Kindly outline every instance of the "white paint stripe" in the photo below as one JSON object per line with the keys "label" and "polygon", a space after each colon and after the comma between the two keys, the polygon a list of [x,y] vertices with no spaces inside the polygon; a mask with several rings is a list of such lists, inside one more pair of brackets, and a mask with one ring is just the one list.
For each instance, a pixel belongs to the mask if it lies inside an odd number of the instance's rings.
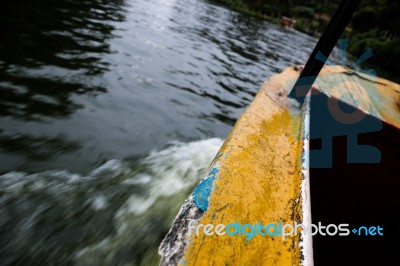
{"label": "white paint stripe", "polygon": [[[303,178],[301,186],[302,207],[303,215],[303,219],[302,223],[308,227],[312,224],[311,209],[310,182],[309,168],[310,144],[310,108],[311,98],[309,93],[305,101],[303,109],[303,151],[302,174]],[[302,230],[302,249],[304,258],[301,265],[308,266],[314,266],[313,255],[312,234],[303,232]]]}

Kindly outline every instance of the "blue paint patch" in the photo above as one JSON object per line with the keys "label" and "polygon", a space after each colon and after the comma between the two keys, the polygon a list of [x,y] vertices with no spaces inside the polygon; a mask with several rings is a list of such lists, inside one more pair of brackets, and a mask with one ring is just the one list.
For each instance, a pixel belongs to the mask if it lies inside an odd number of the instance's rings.
{"label": "blue paint patch", "polygon": [[193,193],[194,202],[198,208],[199,208],[203,211],[207,211],[209,204],[209,199],[213,185],[213,183],[218,173],[219,169],[215,167],[213,167],[209,172],[208,176],[200,182],[194,190]]}

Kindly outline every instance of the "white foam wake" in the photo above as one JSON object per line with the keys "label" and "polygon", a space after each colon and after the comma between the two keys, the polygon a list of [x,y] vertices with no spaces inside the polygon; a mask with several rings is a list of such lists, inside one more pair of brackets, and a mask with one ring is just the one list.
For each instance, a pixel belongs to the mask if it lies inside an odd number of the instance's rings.
{"label": "white foam wake", "polygon": [[159,243],[168,230],[181,204],[204,174],[223,141],[214,137],[211,139],[186,143],[174,142],[161,151],[153,151],[146,158],[133,162],[126,160],[111,160],[86,175],[75,174],[64,170],[54,170],[31,174],[20,172],[11,172],[0,176],[0,230],[0,237],[4,243],[0,249],[1,254],[10,254],[3,261],[10,264],[25,256],[39,256],[41,261],[49,263],[75,263],[81,265],[107,265],[124,264],[147,265],[156,263]]}

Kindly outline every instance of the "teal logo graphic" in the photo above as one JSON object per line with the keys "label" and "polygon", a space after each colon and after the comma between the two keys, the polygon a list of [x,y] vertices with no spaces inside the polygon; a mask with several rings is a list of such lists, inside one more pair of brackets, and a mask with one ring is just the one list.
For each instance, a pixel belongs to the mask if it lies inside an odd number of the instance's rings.
{"label": "teal logo graphic", "polygon": [[352,232],[354,235],[361,236],[383,236],[383,228],[378,225],[379,226],[369,226],[371,227],[362,226],[353,229]]}
{"label": "teal logo graphic", "polygon": [[[311,89],[310,102],[311,115],[310,122],[310,137],[311,142],[315,141],[319,143],[318,148],[310,150],[310,168],[331,168],[333,157],[333,138],[339,136],[345,136],[347,139],[347,163],[380,163],[381,159],[381,152],[377,147],[365,144],[360,144],[358,137],[362,134],[381,131],[382,127],[382,122],[378,111],[381,107],[380,96],[378,92],[376,73],[372,68],[367,70],[351,71],[343,73],[335,73],[322,75],[317,78],[313,85],[315,89]],[[340,40],[339,45],[341,56],[341,65],[345,67],[347,64],[347,40]],[[372,51],[368,48],[350,67],[357,69],[358,65],[372,56]],[[333,64],[321,53],[317,53],[316,58],[320,61],[325,62],[328,66]],[[289,104],[289,111],[293,116],[297,116],[299,112],[297,106]],[[296,80],[292,80],[287,83],[286,89],[289,94]],[[298,82],[304,85],[308,85],[314,79],[306,78]],[[298,132],[293,132],[294,136],[298,135]],[[297,97],[303,97],[306,95],[300,95]]]}
{"label": "teal logo graphic", "polygon": [[323,225],[320,221],[316,224],[301,224],[296,222],[292,223],[283,223],[283,222],[264,224],[261,221],[254,224],[242,224],[238,222],[231,223],[227,225],[222,224],[218,224],[215,226],[212,224],[198,224],[196,220],[190,220],[188,230],[190,234],[195,233],[197,237],[201,233],[207,236],[217,235],[222,236],[226,235],[232,237],[244,237],[248,242],[258,235],[264,237],[268,236],[271,237],[280,237],[282,241],[291,236],[296,236],[302,232],[305,234],[310,234],[313,236],[318,234],[322,236],[347,236],[351,235],[351,231],[355,236],[383,236],[383,229],[380,225],[370,227],[362,226],[350,230],[350,224],[339,224],[337,225],[333,224]]}

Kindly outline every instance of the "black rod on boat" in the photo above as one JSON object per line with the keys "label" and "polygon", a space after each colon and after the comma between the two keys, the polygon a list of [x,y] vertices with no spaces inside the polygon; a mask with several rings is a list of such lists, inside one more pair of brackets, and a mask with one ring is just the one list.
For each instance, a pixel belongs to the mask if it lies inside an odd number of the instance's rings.
{"label": "black rod on boat", "polygon": [[[357,7],[360,4],[361,0],[342,0],[314,49],[299,77],[289,95],[289,97],[296,99],[301,104],[303,104],[306,95],[309,91],[316,78],[339,39],[345,29]],[[320,52],[324,57],[316,57]]]}

